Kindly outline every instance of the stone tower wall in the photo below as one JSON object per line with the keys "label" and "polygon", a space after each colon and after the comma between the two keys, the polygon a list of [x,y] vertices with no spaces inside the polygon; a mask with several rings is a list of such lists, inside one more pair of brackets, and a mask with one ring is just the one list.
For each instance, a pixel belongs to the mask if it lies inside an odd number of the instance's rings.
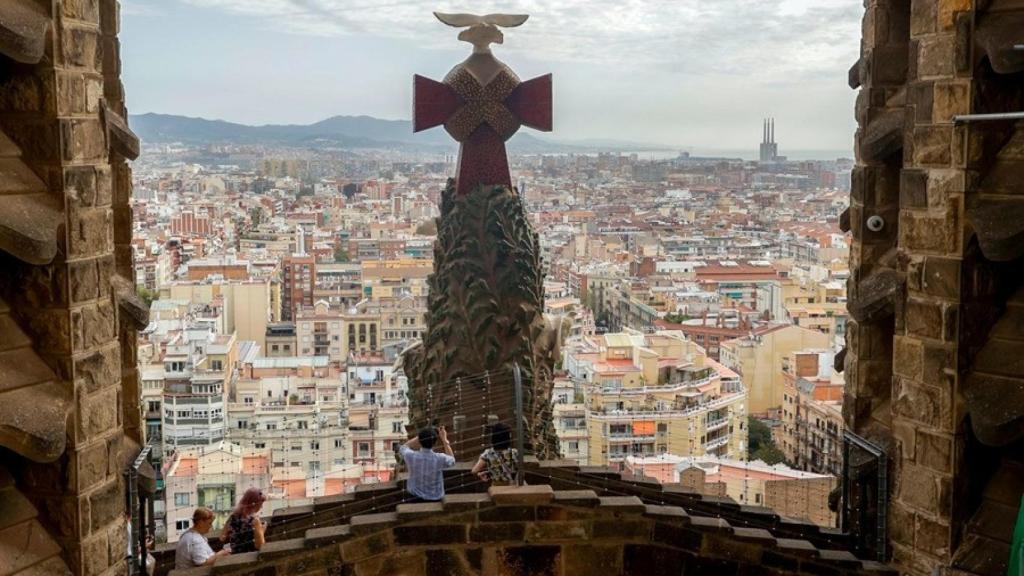
{"label": "stone tower wall", "polygon": [[117,574],[125,571],[125,488],[122,478],[123,467],[136,456],[142,435],[135,357],[136,326],[146,317],[135,301],[131,247],[130,172],[125,158],[137,155],[138,143],[127,127],[120,77],[118,3],[114,0],[10,0],[49,20],[43,57],[36,63],[7,62],[0,74],[0,128],[20,149],[23,162],[41,179],[59,214],[56,257],[44,265],[33,264],[0,252],[5,274],[0,283],[0,296],[9,302],[13,317],[32,339],[32,348],[58,376],[73,402],[67,422],[65,453],[54,462],[38,463],[14,455],[3,463],[40,510],[41,520],[63,550],[63,558],[75,574]]}
{"label": "stone tower wall", "polygon": [[[1010,151],[1014,122],[953,124],[954,115],[1024,110],[1020,72],[993,72],[991,63],[1003,54],[985,30],[986,23],[1020,21],[1024,6],[1020,1],[920,0],[872,0],[866,4],[861,58],[850,74],[851,87],[860,87],[857,103],[857,166],[854,173],[849,222],[853,238],[849,292],[852,321],[847,341],[847,422],[853,430],[884,447],[890,459],[889,542],[893,562],[907,573],[925,574],[957,564],[957,550],[970,543],[968,521],[979,509],[982,493],[1002,456],[979,445],[971,428],[970,406],[965,400],[965,382],[975,368],[975,357],[990,339],[989,331],[1003,313],[1008,296],[1019,285],[1019,276],[997,260],[1021,262],[1018,255],[998,259],[984,241],[986,236],[1010,237],[1000,223],[978,219],[970,210],[992,185],[993,166]],[[996,198],[1018,193],[1024,173],[1017,164],[997,177],[1017,180],[1017,191],[994,189]],[[870,219],[875,215],[885,221],[880,231]]]}

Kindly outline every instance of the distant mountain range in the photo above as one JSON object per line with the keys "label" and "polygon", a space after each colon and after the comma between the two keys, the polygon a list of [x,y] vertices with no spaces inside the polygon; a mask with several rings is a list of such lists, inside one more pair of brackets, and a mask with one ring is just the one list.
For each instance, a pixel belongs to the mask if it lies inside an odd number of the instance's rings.
{"label": "distant mountain range", "polygon": [[[402,120],[384,120],[367,116],[336,116],[308,125],[273,125],[251,126],[223,121],[164,114],[148,113],[130,116],[130,124],[135,133],[146,143],[225,144],[261,144],[299,146],[336,146],[346,148],[417,147],[454,147],[455,144],[442,127],[414,134],[411,121]],[[562,142],[544,139],[521,131],[510,140],[509,147],[520,152],[594,152],[599,150],[642,151],[666,150],[665,147],[621,141],[605,140]]]}

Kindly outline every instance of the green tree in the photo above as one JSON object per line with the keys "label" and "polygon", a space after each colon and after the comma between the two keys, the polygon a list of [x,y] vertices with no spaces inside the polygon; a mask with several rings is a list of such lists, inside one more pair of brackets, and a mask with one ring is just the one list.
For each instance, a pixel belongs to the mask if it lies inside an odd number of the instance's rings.
{"label": "green tree", "polygon": [[782,452],[775,444],[772,438],[770,427],[758,418],[751,416],[748,419],[748,434],[749,460],[761,460],[770,465],[785,462],[785,458]]}
{"label": "green tree", "polygon": [[157,292],[150,290],[140,285],[137,289],[137,295],[146,303],[147,307],[150,307],[153,301],[159,299],[159,295]]}
{"label": "green tree", "polygon": [[337,263],[346,263],[350,261],[349,255],[345,247],[339,245],[334,251],[334,261]]}
{"label": "green tree", "polygon": [[418,225],[415,231],[415,234],[425,236],[437,236],[437,225],[435,219],[430,219]]}
{"label": "green tree", "polygon": [[763,446],[751,455],[751,459],[756,460],[760,460],[769,465],[772,465],[780,463],[785,463],[785,457],[782,451],[776,447],[774,443],[768,446]]}
{"label": "green tree", "polygon": [[679,324],[689,319],[687,315],[680,313],[667,313],[664,318],[665,321],[672,323]]}

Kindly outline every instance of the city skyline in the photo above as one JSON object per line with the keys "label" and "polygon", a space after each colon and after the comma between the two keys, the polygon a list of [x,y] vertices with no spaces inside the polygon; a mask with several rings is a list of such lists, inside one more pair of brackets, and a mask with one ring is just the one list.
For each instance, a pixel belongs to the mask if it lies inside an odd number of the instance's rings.
{"label": "city skyline", "polygon": [[[852,149],[854,92],[846,86],[846,73],[858,56],[859,2],[836,0],[815,6],[801,0],[762,3],[734,2],[698,8],[654,3],[549,7],[520,2],[501,6],[500,10],[532,13],[526,25],[507,32],[505,44],[494,51],[526,77],[554,72],[556,97],[554,138],[562,140],[609,138],[682,148],[756,151],[758,120],[769,115],[778,119],[781,150],[847,150]],[[167,3],[133,0],[125,4],[122,22],[126,86],[134,94],[132,112],[178,114],[250,124],[310,123],[335,115],[367,115],[385,119],[409,119],[412,73],[443,74],[470,49],[430,15],[432,9],[458,10],[459,5],[415,3],[368,6],[333,0],[265,0],[257,3],[228,0],[176,0]]]}

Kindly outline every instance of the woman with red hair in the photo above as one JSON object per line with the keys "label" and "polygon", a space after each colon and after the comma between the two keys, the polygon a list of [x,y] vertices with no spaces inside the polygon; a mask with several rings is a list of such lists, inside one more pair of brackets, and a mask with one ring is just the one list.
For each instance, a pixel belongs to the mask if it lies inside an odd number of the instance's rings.
{"label": "woman with red hair", "polygon": [[259,518],[259,513],[266,498],[260,489],[254,487],[246,490],[233,512],[225,524],[221,534],[221,542],[230,543],[232,554],[257,551],[264,545],[264,537],[265,523]]}

